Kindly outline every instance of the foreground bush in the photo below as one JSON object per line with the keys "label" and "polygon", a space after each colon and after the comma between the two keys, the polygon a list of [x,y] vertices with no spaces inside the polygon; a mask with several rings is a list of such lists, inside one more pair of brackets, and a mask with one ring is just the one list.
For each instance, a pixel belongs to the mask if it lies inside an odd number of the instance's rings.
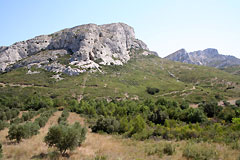
{"label": "foreground bush", "polygon": [[97,121],[95,125],[91,127],[92,131],[95,132],[103,132],[110,133],[119,132],[120,123],[114,118],[108,117],[110,118],[104,118],[102,115]]}
{"label": "foreground bush", "polygon": [[173,155],[175,153],[175,149],[176,150],[174,145],[170,143],[165,143],[167,144],[155,144],[152,146],[150,146],[147,148],[146,149],[145,153],[146,152],[148,156],[155,155],[156,155],[160,158],[161,158],[165,155]]}
{"label": "foreground bush", "polygon": [[175,146],[174,145],[169,143],[170,144],[166,144],[163,150],[164,154],[171,155],[173,155],[175,152]]}
{"label": "foreground bush", "polygon": [[0,142],[0,159],[3,157],[2,152],[3,152],[2,148],[2,144]]}
{"label": "foreground bush", "polygon": [[69,111],[67,110],[63,110],[63,111],[61,115],[58,120],[58,123],[61,124],[67,124],[67,119],[69,116]]}
{"label": "foreground bush", "polygon": [[[23,139],[26,139],[38,134],[40,129],[40,128],[45,126],[47,122],[50,117],[56,110],[49,110],[44,112],[33,122],[29,121],[25,122],[27,123],[22,124],[18,124],[18,121],[15,121],[15,123],[11,125],[11,127],[9,129],[7,138],[10,140],[16,140],[17,144],[18,143]],[[24,117],[29,117],[27,116],[33,114],[29,112],[29,113],[24,114],[27,115]],[[35,112],[38,113],[43,112],[41,111],[39,112]],[[21,122],[20,120],[19,122]]]}
{"label": "foreground bush", "polygon": [[4,129],[4,128],[8,126],[8,123],[4,121],[0,120],[0,131]]}
{"label": "foreground bush", "polygon": [[29,138],[33,136],[33,135],[37,135],[39,132],[40,127],[36,123],[28,122],[27,123],[20,125],[11,125],[11,127],[9,129],[7,138],[10,140],[16,140],[17,144],[18,143],[23,139]]}
{"label": "foreground bush", "polygon": [[9,129],[7,138],[10,140],[16,140],[17,143],[19,143],[24,137],[25,136],[24,129],[23,125],[12,125]]}
{"label": "foreground bush", "polygon": [[188,144],[185,148],[183,152],[183,157],[186,157],[187,159],[198,160],[215,160],[219,159],[218,157],[218,153],[212,148],[204,146],[195,144]]}
{"label": "foreground bush", "polygon": [[69,126],[70,125],[65,125],[59,124],[61,125],[56,125],[50,128],[48,132],[46,137],[44,138],[44,142],[50,147],[55,147],[59,150],[62,155],[65,155],[67,150],[73,150],[77,147],[81,146],[86,137],[86,132],[87,132],[86,128],[82,128],[80,124],[78,123],[74,123],[76,124]]}

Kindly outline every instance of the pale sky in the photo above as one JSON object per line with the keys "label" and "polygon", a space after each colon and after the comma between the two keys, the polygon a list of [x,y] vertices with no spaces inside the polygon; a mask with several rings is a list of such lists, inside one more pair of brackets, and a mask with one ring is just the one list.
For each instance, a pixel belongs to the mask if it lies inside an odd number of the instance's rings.
{"label": "pale sky", "polygon": [[208,48],[217,48],[221,54],[233,55],[240,58],[240,0],[38,0],[0,0],[0,46],[5,46],[13,44],[15,42],[29,39],[42,34],[49,34],[65,28],[68,28],[87,23],[105,24],[109,23],[122,22],[134,27],[137,38],[143,40],[148,46],[150,50],[157,51],[160,57],[163,57],[174,52],[179,49],[184,48],[188,51],[202,50]]}

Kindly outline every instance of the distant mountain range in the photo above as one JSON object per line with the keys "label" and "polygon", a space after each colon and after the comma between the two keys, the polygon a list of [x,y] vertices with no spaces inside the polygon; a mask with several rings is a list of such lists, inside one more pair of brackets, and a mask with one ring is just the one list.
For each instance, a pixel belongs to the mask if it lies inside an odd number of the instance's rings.
{"label": "distant mountain range", "polygon": [[240,65],[240,59],[237,58],[233,56],[219,54],[218,50],[217,49],[209,48],[208,49],[197,51],[192,52],[188,52],[184,49],[181,49],[171,54],[166,57],[165,58],[169,60],[181,62],[191,64],[201,65],[213,67],[218,68],[224,68],[226,67]]}

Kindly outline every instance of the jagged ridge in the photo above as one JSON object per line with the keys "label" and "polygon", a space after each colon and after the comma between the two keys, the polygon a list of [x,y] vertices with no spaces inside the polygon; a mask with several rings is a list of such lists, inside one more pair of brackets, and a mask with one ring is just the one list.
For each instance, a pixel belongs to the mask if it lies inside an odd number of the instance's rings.
{"label": "jagged ridge", "polygon": [[[15,68],[26,66],[29,68],[33,65],[47,70],[49,71],[66,73],[70,75],[77,75],[89,69],[94,72],[95,71],[100,70],[100,65],[122,65],[127,62],[130,58],[133,50],[142,50],[144,55],[157,54],[153,52],[150,52],[145,43],[135,38],[135,34],[133,28],[123,23],[112,23],[103,25],[89,24],[77,26],[69,29],[65,29],[50,35],[42,35],[26,41],[18,42],[8,47],[0,47],[0,72],[5,72]],[[61,64],[56,60],[63,56],[69,59],[69,63]]]}
{"label": "jagged ridge", "polygon": [[201,50],[199,51],[190,52],[188,53],[185,49],[181,49],[171,54],[164,58],[174,61],[177,61],[185,63],[192,64],[208,66],[212,67],[221,68],[237,65],[240,65],[240,59],[237,58],[233,56],[223,55],[219,54],[217,50],[218,49],[209,48],[202,51]]}

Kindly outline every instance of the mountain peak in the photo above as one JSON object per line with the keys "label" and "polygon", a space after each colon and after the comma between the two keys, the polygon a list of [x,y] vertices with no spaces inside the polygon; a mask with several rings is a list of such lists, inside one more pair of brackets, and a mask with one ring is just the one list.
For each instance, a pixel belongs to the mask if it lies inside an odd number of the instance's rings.
{"label": "mountain peak", "polygon": [[209,54],[213,56],[215,56],[219,55],[219,53],[217,49],[212,48],[208,48],[202,51],[205,52],[203,53]]}
{"label": "mountain peak", "polygon": [[183,47],[182,49],[180,49],[177,51],[176,52],[188,53],[187,52]]}
{"label": "mountain peak", "polygon": [[[49,71],[64,73],[71,75],[77,75],[90,69],[92,71],[100,71],[101,65],[122,65],[130,59],[132,54],[138,50],[144,51],[144,55],[153,54],[153,52],[150,52],[146,44],[140,40],[136,39],[135,36],[134,29],[130,26],[124,23],[115,23],[99,25],[90,23],[90,24],[81,25],[71,28],[64,29],[49,35],[42,35],[26,41],[17,42],[8,47],[0,47],[0,72],[4,72],[16,68],[26,66],[29,68],[33,65]],[[62,62],[61,57],[65,57],[64,63]]]}
{"label": "mountain peak", "polygon": [[197,51],[187,53],[184,49],[181,49],[173,53],[166,57],[165,58],[173,61],[177,61],[190,64],[203,65],[212,67],[221,68],[229,66],[240,65],[240,59],[237,58],[233,56],[228,56],[219,54],[218,50],[213,48],[206,48],[208,49]]}

